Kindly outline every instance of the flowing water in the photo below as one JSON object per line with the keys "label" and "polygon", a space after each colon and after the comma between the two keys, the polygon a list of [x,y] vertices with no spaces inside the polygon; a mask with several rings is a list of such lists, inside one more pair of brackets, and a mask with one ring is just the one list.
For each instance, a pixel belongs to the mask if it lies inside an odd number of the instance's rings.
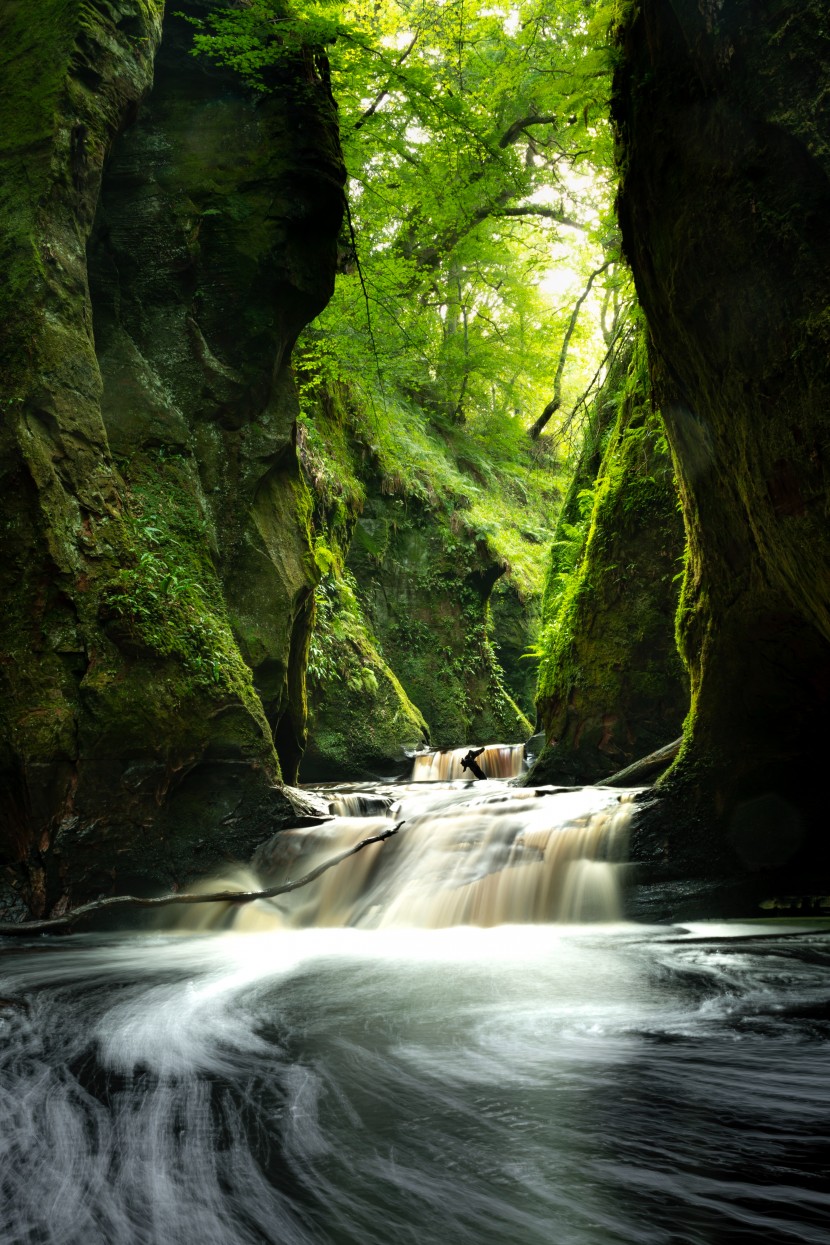
{"label": "flowing water", "polygon": [[[500,782],[432,782],[428,789],[421,782],[333,793],[329,806],[336,817],[322,826],[281,833],[256,861],[269,886],[306,872],[345,849],[398,823],[402,827],[397,837],[366,848],[310,886],[266,905],[234,912],[235,928],[331,926],[442,928],[461,924],[490,925],[520,922],[620,920],[622,915],[620,892],[632,805],[629,794],[585,787],[541,795]],[[202,924],[225,914],[194,915],[192,909],[187,919]],[[254,887],[257,880],[247,876],[243,884]]]}
{"label": "flowing water", "polygon": [[[612,791],[536,796],[494,783],[364,790],[366,817],[356,818],[355,789],[327,795],[346,817],[292,836],[256,861],[261,875],[297,874],[361,830],[404,820],[397,838],[365,849],[325,875],[316,891],[241,910],[233,928],[194,934],[88,935],[0,947],[0,1241],[5,1245],[594,1245],[745,1245],[830,1240],[830,940],[823,928],[769,923],[650,929],[613,920],[627,808]],[[534,907],[540,923],[517,924],[513,887]],[[584,925],[585,906],[604,921]]]}
{"label": "flowing water", "polygon": [[[462,780],[469,776],[462,767],[462,760],[470,750],[470,745],[452,750],[434,751],[417,754],[413,761],[412,782]],[[501,779],[514,777],[523,771],[525,749],[523,744],[504,745],[497,744],[486,746],[477,758],[478,763],[488,778]]]}

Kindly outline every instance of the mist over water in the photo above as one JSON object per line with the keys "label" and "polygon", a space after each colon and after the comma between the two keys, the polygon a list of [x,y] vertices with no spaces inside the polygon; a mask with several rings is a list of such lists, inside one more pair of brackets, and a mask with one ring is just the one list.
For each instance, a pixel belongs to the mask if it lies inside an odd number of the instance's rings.
{"label": "mist over water", "polygon": [[[824,932],[768,925],[651,930],[617,922],[418,926],[406,902],[388,919],[409,849],[379,868],[389,840],[359,886],[354,877],[338,923],[307,928],[308,910],[260,911],[265,930],[79,937],[0,946],[0,1242],[33,1245],[246,1245],[261,1241],[297,1245],[730,1245],[742,1242],[826,1242],[830,1233],[830,944]],[[456,890],[471,886],[463,871],[544,876],[551,830],[535,861],[499,869],[473,833],[461,837]],[[424,797],[450,818],[480,816],[467,802],[484,791],[429,788]],[[515,842],[509,820],[522,805],[505,788],[506,822],[490,842]],[[564,821],[583,836],[595,815],[573,807]],[[372,901],[353,925],[362,887]],[[317,895],[310,906],[331,911],[333,900]],[[606,791],[611,818],[620,804]]]}

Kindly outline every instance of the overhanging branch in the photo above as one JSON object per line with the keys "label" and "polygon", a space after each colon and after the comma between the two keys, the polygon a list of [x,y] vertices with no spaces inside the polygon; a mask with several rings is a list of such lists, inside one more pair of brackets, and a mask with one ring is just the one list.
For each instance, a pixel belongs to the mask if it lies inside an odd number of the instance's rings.
{"label": "overhanging branch", "polygon": [[521,118],[511,124],[499,140],[498,145],[502,150],[516,142],[524,131],[531,126],[546,124],[554,124],[558,121],[556,115],[542,115],[532,114]]}
{"label": "overhanging branch", "polygon": [[492,212],[493,217],[528,217],[535,216],[554,220],[566,226],[587,232],[588,226],[572,217],[560,209],[550,207],[542,205],[534,205],[522,207],[505,208]]}

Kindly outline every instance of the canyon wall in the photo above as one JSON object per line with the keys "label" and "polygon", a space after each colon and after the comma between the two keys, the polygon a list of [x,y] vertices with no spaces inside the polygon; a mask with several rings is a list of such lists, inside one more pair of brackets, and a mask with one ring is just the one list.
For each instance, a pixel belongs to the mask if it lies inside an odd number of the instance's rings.
{"label": "canyon wall", "polygon": [[665,813],[645,823],[636,851],[659,872],[756,876],[758,893],[775,887],[814,890],[830,871],[823,779],[830,691],[830,532],[827,479],[830,414],[830,35],[826,6],[818,2],[745,4],[730,0],[691,5],[642,0],[624,27],[614,95],[622,184],[619,203],[623,239],[650,331],[652,374],[677,470],[689,550],[677,627],[693,690],[683,752],[662,785]]}
{"label": "canyon wall", "polygon": [[675,643],[675,617],[685,542],[671,460],[661,420],[651,407],[643,330],[638,325],[625,352],[612,369],[592,411],[581,458],[561,514],[553,546],[543,604],[537,708],[546,743],[528,781],[575,784],[598,782],[678,737],[689,703],[688,678]]}
{"label": "canyon wall", "polygon": [[0,628],[0,839],[6,911],[46,913],[101,890],[169,886],[249,849],[294,813],[280,779],[293,780],[305,738],[304,668],[316,571],[310,543],[310,499],[298,465],[295,441],[296,398],[288,361],[295,336],[331,296],[343,205],[343,172],[331,95],[318,58],[299,54],[275,70],[267,95],[256,95],[231,74],[191,57],[191,28],[178,12],[201,17],[216,3],[187,0],[164,15],[161,0],[11,0],[0,15],[4,83],[1,211],[3,219],[2,365]]}

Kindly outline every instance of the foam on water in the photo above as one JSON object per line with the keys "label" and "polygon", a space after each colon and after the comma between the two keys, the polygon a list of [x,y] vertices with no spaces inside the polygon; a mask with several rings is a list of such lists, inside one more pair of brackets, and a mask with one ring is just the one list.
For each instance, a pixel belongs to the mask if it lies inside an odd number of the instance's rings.
{"label": "foam on water", "polygon": [[391,820],[402,826],[396,837],[365,848],[302,889],[267,903],[233,910],[218,907],[212,915],[191,907],[179,918],[187,928],[204,928],[209,921],[224,923],[232,916],[236,929],[266,928],[270,913],[278,926],[443,927],[468,924],[486,926],[526,922],[618,921],[622,915],[621,888],[632,804],[630,795],[608,790],[585,788],[545,794],[515,788],[504,782],[470,783],[406,784],[388,792],[353,792],[329,802],[335,807],[385,809],[383,815],[340,815],[323,824],[280,833],[257,857],[258,876],[247,874],[239,889],[261,889],[300,877],[346,849],[389,828]]}
{"label": "foam on water", "polygon": [[366,834],[404,822],[397,837],[365,849],[278,903],[186,909],[202,923],[199,933],[47,939],[0,947],[0,1241],[5,1245],[497,1245],[825,1245],[829,1236],[830,948],[824,931],[780,938],[776,924],[649,931],[618,920],[630,802],[609,790],[536,794],[491,781],[416,784],[347,792],[346,816],[276,837],[249,869],[218,881],[245,889],[302,873]]}

